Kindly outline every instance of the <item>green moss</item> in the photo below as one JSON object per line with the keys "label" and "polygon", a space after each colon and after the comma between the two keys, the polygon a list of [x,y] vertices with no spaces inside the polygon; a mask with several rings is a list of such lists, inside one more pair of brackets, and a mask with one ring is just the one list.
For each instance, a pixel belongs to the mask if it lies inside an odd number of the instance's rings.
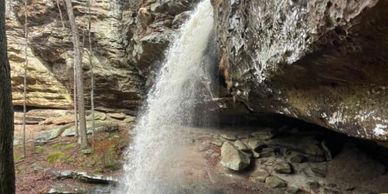
{"label": "green moss", "polygon": [[17,152],[14,152],[14,161],[16,162],[22,159],[23,159],[23,155]]}
{"label": "green moss", "polygon": [[69,150],[72,149],[76,147],[76,144],[72,143],[66,145],[62,148],[65,150]]}
{"label": "green moss", "polygon": [[56,151],[48,155],[47,160],[50,164],[56,163],[58,161],[64,158],[65,156],[65,154],[64,153],[59,151]]}
{"label": "green moss", "polygon": [[44,150],[45,149],[41,146],[36,146],[35,149],[35,153],[42,153]]}
{"label": "green moss", "polygon": [[57,144],[53,144],[52,147],[54,149],[58,149],[56,150],[60,149],[66,145],[67,144],[61,143],[55,143]]}
{"label": "green moss", "polygon": [[72,149],[76,147],[76,144],[72,143],[55,143],[57,144],[53,144],[52,147],[53,149],[58,150],[68,150]]}
{"label": "green moss", "polygon": [[118,157],[115,148],[115,146],[110,146],[103,155],[103,164],[104,168],[111,170],[116,170],[120,169],[120,164],[116,161],[118,161]]}

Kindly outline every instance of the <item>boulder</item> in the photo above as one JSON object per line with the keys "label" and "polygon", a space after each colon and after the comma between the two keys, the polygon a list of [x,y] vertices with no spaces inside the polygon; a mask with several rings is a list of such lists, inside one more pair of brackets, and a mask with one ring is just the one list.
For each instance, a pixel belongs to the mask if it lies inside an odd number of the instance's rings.
{"label": "boulder", "polygon": [[237,140],[238,137],[236,135],[228,134],[222,134],[221,137],[225,140],[233,141]]}
{"label": "boulder", "polygon": [[256,168],[252,174],[250,176],[252,180],[256,182],[256,181],[259,182],[265,182],[266,178],[270,176],[270,173],[266,170],[262,168]]}
{"label": "boulder", "polygon": [[247,145],[245,145],[242,141],[238,140],[237,139],[234,143],[234,145],[237,149],[241,151],[245,151],[245,152],[250,150]]}
{"label": "boulder", "polygon": [[276,176],[270,176],[265,179],[265,184],[270,187],[273,188],[280,188],[287,187],[287,182],[280,178]]}
{"label": "boulder", "polygon": [[261,139],[256,137],[251,137],[253,138],[249,138],[247,141],[247,145],[251,150],[256,151],[256,150],[261,148],[261,147],[265,146],[265,142]]}
{"label": "boulder", "polygon": [[221,163],[225,168],[236,171],[240,171],[246,168],[250,165],[250,161],[251,159],[249,155],[241,151],[240,151],[236,148],[230,143],[226,142],[222,145],[221,150]]}
{"label": "boulder", "polygon": [[35,143],[36,144],[41,145],[39,144],[44,144],[51,140],[52,140],[60,136],[66,129],[71,127],[72,124],[68,124],[66,125],[59,126],[55,126],[52,128],[46,129],[42,132],[39,133],[34,141]]}
{"label": "boulder", "polygon": [[[98,132],[102,131],[107,132],[113,132],[118,130],[119,128],[118,123],[117,123],[113,121],[95,121],[95,127],[93,131],[91,120],[86,123],[87,125],[87,134],[93,134],[93,132]],[[76,134],[75,127],[73,124],[72,126],[68,128],[62,133],[62,137],[69,137],[77,135]]]}
{"label": "boulder", "polygon": [[284,161],[280,161],[276,163],[275,163],[274,167],[274,171],[277,173],[282,174],[291,174],[292,172],[292,168],[290,164],[288,162]]}
{"label": "boulder", "polygon": [[127,116],[123,113],[111,113],[107,114],[110,115],[108,116],[114,119],[120,120],[124,120],[126,117]]}
{"label": "boulder", "polygon": [[57,184],[53,186],[44,194],[77,194],[88,193],[84,189],[80,187],[75,185]]}
{"label": "boulder", "polygon": [[96,111],[94,113],[94,118],[93,117],[91,113],[85,118],[89,121],[94,120],[92,119],[97,120],[103,121],[107,119],[107,115],[105,113]]}
{"label": "boulder", "polygon": [[95,184],[111,184],[116,185],[120,182],[113,177],[95,174],[91,174],[86,172],[69,170],[64,170],[66,171],[52,171],[52,174],[56,176],[57,179],[74,179],[79,180],[86,183]]}

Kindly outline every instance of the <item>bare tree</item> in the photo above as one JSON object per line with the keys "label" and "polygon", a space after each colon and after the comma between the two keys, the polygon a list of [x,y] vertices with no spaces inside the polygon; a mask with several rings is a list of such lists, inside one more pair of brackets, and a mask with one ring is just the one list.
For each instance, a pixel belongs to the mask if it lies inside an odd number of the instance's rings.
{"label": "bare tree", "polygon": [[62,28],[65,29],[65,24],[63,18],[63,16],[60,4],[59,0],[56,0],[57,7],[59,11],[61,22],[62,24]]}
{"label": "bare tree", "polygon": [[13,147],[14,125],[14,119],[12,101],[11,86],[10,67],[7,54],[7,43],[5,29],[5,1],[0,1],[0,194],[11,194],[15,193],[15,176],[13,154]]}
{"label": "bare tree", "polygon": [[[73,86],[74,90],[73,93],[74,109],[74,121],[75,127],[76,137],[79,138],[79,129],[78,125],[79,121],[78,116],[78,108],[77,103],[78,105],[77,98],[77,75],[75,63],[73,65],[73,74],[74,72],[73,79]],[[77,142],[80,143],[80,141]]]}
{"label": "bare tree", "polygon": [[73,41],[74,51],[74,60],[76,75],[77,73],[76,80],[78,109],[79,117],[79,133],[81,141],[81,149],[88,149],[89,147],[88,138],[87,140],[86,121],[85,115],[84,98],[83,75],[81,55],[80,47],[81,48],[78,31],[76,23],[71,0],[65,0],[69,21],[71,28]]}
{"label": "bare tree", "polygon": [[6,15],[7,17],[11,17],[11,13],[13,8],[12,9],[13,4],[12,6],[12,0],[6,0],[5,3]]}
{"label": "bare tree", "polygon": [[24,24],[25,42],[25,46],[24,50],[25,58],[24,70],[23,77],[23,126],[23,154],[25,158],[26,156],[26,107],[27,83],[27,78],[28,58],[28,52],[27,54],[28,48],[28,4],[28,0],[25,0],[24,9],[25,19]]}
{"label": "bare tree", "polygon": [[94,65],[92,60],[93,52],[91,37],[91,0],[88,0],[88,33],[89,51],[89,64],[91,68],[91,89],[90,96],[91,106],[92,124],[93,137],[94,137],[95,129],[95,113],[94,108],[95,110],[94,101]]}

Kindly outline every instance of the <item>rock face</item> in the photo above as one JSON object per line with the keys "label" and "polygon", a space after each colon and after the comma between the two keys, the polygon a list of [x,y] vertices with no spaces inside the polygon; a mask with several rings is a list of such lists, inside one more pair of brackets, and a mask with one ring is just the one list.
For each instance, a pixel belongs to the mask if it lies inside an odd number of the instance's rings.
{"label": "rock face", "polygon": [[224,167],[235,171],[239,171],[244,169],[249,166],[250,162],[250,156],[234,147],[231,143],[227,142],[225,142],[221,148],[221,154],[222,160],[221,158],[221,163]]}
{"label": "rock face", "polygon": [[375,140],[388,140],[388,87],[387,83],[388,71],[388,38],[387,34],[388,30],[388,2],[383,0],[350,1],[326,0],[297,1],[293,0],[284,1],[266,0],[249,1],[245,0],[228,1],[220,0],[212,0],[216,16],[216,33],[219,50],[219,68],[225,79],[228,89],[238,100],[242,102],[253,112],[263,112],[277,113],[311,122],[352,136]]}
{"label": "rock face", "polygon": [[[191,9],[196,0],[187,0],[183,1],[165,0],[160,1],[150,0],[138,1],[112,0],[93,1],[91,8],[91,33],[92,53],[89,49],[88,34],[88,8],[86,0],[72,0],[81,40],[84,44],[83,55],[83,63],[86,98],[89,99],[91,67],[89,63],[89,54],[91,55],[95,76],[95,96],[96,106],[102,108],[135,110],[141,105],[145,92],[147,79],[152,84],[151,66],[157,67],[157,62],[162,60],[164,56],[164,51],[168,46],[176,30],[185,18],[184,12]],[[65,6],[62,0],[58,4],[54,1],[37,0],[28,3],[28,14],[29,46],[27,50],[29,62],[27,76],[27,105],[35,107],[58,108],[68,108],[72,107],[73,75],[73,52],[70,29],[67,18]],[[22,104],[24,53],[24,1],[13,1],[12,7],[8,3],[7,18],[7,31],[10,61],[12,69],[12,77],[14,104],[18,106]]]}

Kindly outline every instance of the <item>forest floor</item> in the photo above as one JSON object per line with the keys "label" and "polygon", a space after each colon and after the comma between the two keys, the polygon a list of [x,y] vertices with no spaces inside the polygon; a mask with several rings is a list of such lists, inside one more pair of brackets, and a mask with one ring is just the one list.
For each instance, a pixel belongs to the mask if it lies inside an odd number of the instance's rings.
{"label": "forest floor", "polygon": [[[191,194],[197,193],[212,194],[259,194],[292,193],[296,194],[321,193],[379,193],[388,191],[387,149],[370,142],[366,142],[351,138],[311,125],[289,123],[285,124],[280,121],[277,125],[263,126],[221,126],[204,128],[200,127],[191,128],[187,127],[182,127],[188,136],[178,138],[187,138],[189,143],[184,146],[173,145],[177,161],[167,161],[167,167],[162,174],[162,181],[167,182],[171,180],[172,187],[178,186],[174,192],[168,187],[164,193]],[[110,193],[113,189],[108,183],[118,183],[122,180],[125,151],[130,144],[134,133],[135,119],[121,113],[98,113],[96,121],[100,130],[93,135],[89,135],[92,151],[86,154],[81,152],[76,138],[68,125],[72,123],[71,111],[38,110],[29,112],[28,117],[27,133],[26,156],[23,156],[21,113],[15,113],[16,128],[15,133],[14,157],[16,165],[17,187],[17,193],[24,194],[47,193]],[[251,154],[257,152],[259,156],[251,155],[250,166],[240,171],[227,170],[220,162],[222,160],[221,149],[227,143],[234,145],[236,149],[242,149],[237,153]],[[65,126],[66,130],[57,133],[58,126]],[[260,146],[251,149],[252,144]],[[95,177],[102,180],[89,180]],[[89,173],[85,178],[83,172]]]}
{"label": "forest floor", "polygon": [[[134,126],[121,120],[115,120],[118,124],[118,130],[110,131],[98,131],[94,136],[89,135],[89,139],[92,150],[90,154],[85,154],[81,153],[76,137],[64,137],[60,136],[44,143],[37,143],[36,140],[39,135],[48,129],[55,127],[55,125],[35,124],[30,124],[26,126],[26,157],[23,153],[22,134],[22,124],[15,125],[15,137],[14,154],[16,175],[17,193],[23,194],[46,193],[51,189],[60,190],[73,190],[86,191],[92,189],[96,186],[92,184],[86,184],[71,178],[68,179],[58,176],[58,172],[66,172],[66,170],[109,176],[117,177],[122,173],[123,157],[125,149],[129,145],[130,137],[129,133]],[[15,118],[20,117],[20,113],[17,113]],[[71,186],[70,189],[65,187]]]}

